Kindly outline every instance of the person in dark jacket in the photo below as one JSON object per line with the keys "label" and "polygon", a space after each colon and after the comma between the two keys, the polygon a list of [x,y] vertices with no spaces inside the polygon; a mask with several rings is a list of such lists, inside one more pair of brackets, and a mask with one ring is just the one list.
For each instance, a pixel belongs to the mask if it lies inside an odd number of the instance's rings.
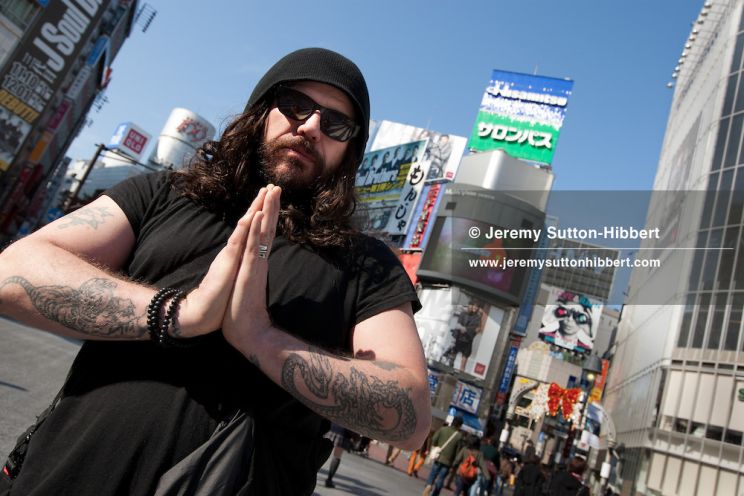
{"label": "person in dark jacket", "polygon": [[538,496],[542,494],[542,490],[545,479],[539,466],[540,460],[534,453],[525,457],[525,461],[523,466],[517,475],[514,496]]}
{"label": "person in dark jacket", "polygon": [[590,496],[590,492],[587,486],[583,484],[582,476],[586,468],[586,460],[580,457],[575,457],[570,460],[566,470],[557,473],[552,479],[550,486],[550,490],[549,494],[552,496]]}

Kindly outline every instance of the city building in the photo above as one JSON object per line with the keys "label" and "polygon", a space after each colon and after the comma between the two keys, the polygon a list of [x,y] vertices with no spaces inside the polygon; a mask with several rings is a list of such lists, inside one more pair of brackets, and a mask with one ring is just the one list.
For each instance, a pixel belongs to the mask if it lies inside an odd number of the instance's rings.
{"label": "city building", "polygon": [[663,263],[656,269],[634,269],[613,349],[614,353],[604,403],[615,422],[618,443],[622,444],[622,494],[707,495],[731,495],[744,493],[744,360],[741,322],[744,305],[744,250],[740,241],[744,203],[744,80],[741,63],[744,52],[744,0],[716,0],[706,1],[693,25],[672,75],[674,93],[654,185],[647,226],[660,227],[663,239],[648,241],[638,255],[658,258]]}
{"label": "city building", "polygon": [[[48,204],[49,182],[56,182],[60,175],[65,152],[86,121],[89,110],[111,78],[111,64],[131,31],[137,6],[136,0],[118,0],[47,2],[24,0],[2,0],[0,4],[0,133],[0,241],[6,241],[16,236],[29,218],[39,219],[42,207]],[[48,26],[63,26],[58,35]]]}

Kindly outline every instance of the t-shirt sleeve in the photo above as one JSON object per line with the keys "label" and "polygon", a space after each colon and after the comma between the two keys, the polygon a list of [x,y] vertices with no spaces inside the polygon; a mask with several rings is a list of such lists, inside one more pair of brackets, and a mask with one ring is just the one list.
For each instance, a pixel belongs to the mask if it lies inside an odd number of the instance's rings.
{"label": "t-shirt sleeve", "polygon": [[139,232],[145,215],[155,196],[158,190],[166,185],[167,181],[167,174],[163,172],[139,175],[125,180],[108,189],[104,194],[114,200],[117,204],[124,212],[135,234]]}
{"label": "t-shirt sleeve", "polygon": [[413,286],[401,263],[388,247],[379,240],[368,238],[366,242],[366,253],[362,263],[359,280],[359,286],[357,295],[356,318],[357,323],[384,311],[394,308],[406,302],[411,302],[414,314],[422,307]]}

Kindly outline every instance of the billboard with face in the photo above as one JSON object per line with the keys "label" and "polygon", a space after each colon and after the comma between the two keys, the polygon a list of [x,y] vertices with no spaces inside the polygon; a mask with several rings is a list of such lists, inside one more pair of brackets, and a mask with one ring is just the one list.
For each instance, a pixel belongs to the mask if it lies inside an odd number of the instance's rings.
{"label": "billboard with face", "polygon": [[544,311],[539,336],[543,340],[551,344],[574,351],[584,353],[592,350],[597,328],[600,321],[603,305],[588,298],[584,295],[554,287],[550,287],[550,295]]}
{"label": "billboard with face", "polygon": [[[429,139],[423,152],[421,165],[427,168],[426,180],[445,179],[453,180],[466,146],[466,138],[390,121],[382,120],[376,128],[370,149],[377,150],[418,140]],[[373,136],[372,131],[369,136]]]}
{"label": "billboard with face", "polygon": [[566,108],[573,84],[572,80],[561,79],[504,71],[494,70],[489,84],[484,93],[479,111],[468,145],[471,150],[484,151],[503,149],[513,157],[545,164],[551,164],[558,136],[563,123]]}
{"label": "billboard with face", "polygon": [[419,295],[424,308],[414,316],[427,360],[443,364],[479,378],[485,378],[501,327],[504,313],[501,309],[490,305],[468,293],[456,287],[448,288],[424,288]]}

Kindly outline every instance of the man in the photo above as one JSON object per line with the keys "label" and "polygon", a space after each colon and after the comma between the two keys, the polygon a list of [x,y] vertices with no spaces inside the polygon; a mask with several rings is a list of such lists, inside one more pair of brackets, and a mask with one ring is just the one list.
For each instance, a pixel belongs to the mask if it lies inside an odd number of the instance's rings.
{"label": "man", "polygon": [[447,475],[454,460],[461,447],[464,437],[460,429],[463,423],[463,418],[458,416],[453,419],[451,426],[444,426],[434,433],[431,444],[432,448],[441,447],[441,452],[434,462],[426,482],[426,485],[423,492],[423,496],[438,496],[440,493],[444,484],[444,480]]}
{"label": "man", "polygon": [[460,352],[461,358],[459,369],[464,371],[467,361],[472,353],[472,347],[475,336],[483,329],[485,313],[480,306],[474,303],[470,303],[458,316],[457,325],[451,332],[455,338],[455,344],[445,353],[452,362]]}
{"label": "man", "polygon": [[[194,164],[186,171],[140,176],[116,186],[88,206],[15,243],[0,256],[0,313],[62,335],[85,340],[57,405],[31,438],[24,463],[13,481],[13,495],[152,495],[162,474],[208,440],[219,424],[242,410],[251,421],[250,436],[242,452],[250,454],[239,494],[312,494],[318,471],[332,450],[324,436],[330,422],[409,450],[420,445],[430,428],[430,407],[425,362],[411,313],[421,305],[396,257],[381,243],[355,231],[349,221],[354,208],[354,178],[368,137],[369,103],[366,83],[357,66],[341,55],[324,49],[303,49],[285,56],[266,73],[250,96],[245,112],[227,127],[220,140],[203,146]],[[2,474],[0,489],[10,481]]]}

